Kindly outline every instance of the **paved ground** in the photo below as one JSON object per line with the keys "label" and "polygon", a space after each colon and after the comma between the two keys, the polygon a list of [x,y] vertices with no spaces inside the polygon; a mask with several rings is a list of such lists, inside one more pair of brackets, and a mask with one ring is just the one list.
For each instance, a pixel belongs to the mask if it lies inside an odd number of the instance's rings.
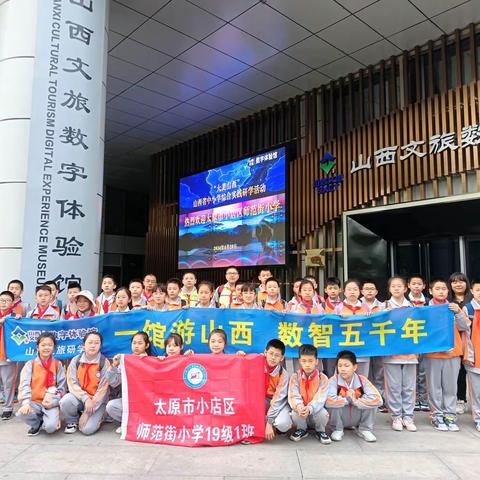
{"label": "paved ground", "polygon": [[92,479],[150,479],[235,480],[348,478],[352,480],[361,478],[394,480],[415,478],[436,479],[480,479],[480,433],[476,432],[469,413],[460,417],[461,432],[436,432],[429,424],[425,412],[417,415],[419,431],[415,433],[391,431],[386,414],[378,414],[376,432],[378,440],[376,444],[368,444],[347,430],[343,442],[324,446],[311,436],[296,444],[285,438],[278,438],[274,442],[248,446],[239,445],[217,448],[189,448],[132,443],[119,440],[112,424],[104,425],[101,431],[89,438],[79,433],[68,435],[58,432],[53,435],[41,434],[33,439],[26,436],[27,427],[17,419],[0,422],[0,478],[29,480]]}

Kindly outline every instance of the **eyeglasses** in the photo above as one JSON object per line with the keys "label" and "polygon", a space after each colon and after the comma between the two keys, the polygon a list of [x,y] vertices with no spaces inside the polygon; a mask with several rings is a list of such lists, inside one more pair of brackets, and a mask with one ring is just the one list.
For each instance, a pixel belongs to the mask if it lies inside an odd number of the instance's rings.
{"label": "eyeglasses", "polygon": [[0,296],[0,302],[4,303],[8,303],[13,301],[9,298],[1,298]]}

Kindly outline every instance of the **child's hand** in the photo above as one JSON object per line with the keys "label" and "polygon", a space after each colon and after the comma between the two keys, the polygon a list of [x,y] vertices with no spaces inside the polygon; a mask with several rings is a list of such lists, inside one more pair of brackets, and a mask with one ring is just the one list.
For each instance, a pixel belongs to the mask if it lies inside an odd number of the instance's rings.
{"label": "child's hand", "polygon": [[181,308],[183,309],[188,309],[191,307],[188,305],[186,305]]}
{"label": "child's hand", "polygon": [[236,356],[242,356],[242,357],[246,355],[247,354],[243,351],[240,350],[236,352]]}
{"label": "child's hand", "polygon": [[265,432],[265,436],[266,440],[273,440],[275,437],[275,432],[273,426],[269,423],[266,424]]}
{"label": "child's hand", "polygon": [[88,399],[85,403],[85,408],[84,412],[90,415],[94,413],[94,411],[96,403],[93,399]]}
{"label": "child's hand", "polygon": [[120,363],[121,359],[121,354],[116,354],[118,355],[115,355],[112,361],[112,366],[114,367],[118,367]]}
{"label": "child's hand", "polygon": [[194,351],[191,349],[189,349],[184,352],[184,356],[189,356],[194,355]]}
{"label": "child's hand", "polygon": [[28,403],[26,403],[18,410],[20,414],[25,415],[27,415],[31,413],[32,411],[31,405]]}
{"label": "child's hand", "polygon": [[369,316],[373,314],[373,312],[371,311],[367,311],[365,314],[365,316]]}
{"label": "child's hand", "polygon": [[148,303],[145,307],[146,310],[150,310],[149,311],[154,309],[155,308],[151,305],[149,304]]}
{"label": "child's hand", "polygon": [[161,356],[157,356],[157,359],[161,360],[165,360],[167,357],[163,355],[159,355]]}
{"label": "child's hand", "polygon": [[20,320],[22,317],[23,316],[19,313],[18,312],[15,316],[16,321],[17,320]]}
{"label": "child's hand", "polygon": [[458,304],[454,303],[450,303],[448,307],[448,308],[456,313],[459,313],[461,310]]}

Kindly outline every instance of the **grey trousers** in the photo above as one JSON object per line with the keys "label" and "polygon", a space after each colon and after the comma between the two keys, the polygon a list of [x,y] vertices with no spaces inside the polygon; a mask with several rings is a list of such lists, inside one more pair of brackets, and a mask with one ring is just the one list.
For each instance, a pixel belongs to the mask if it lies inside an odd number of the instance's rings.
{"label": "grey trousers", "polygon": [[384,397],[384,374],[383,357],[378,356],[376,357],[371,357],[370,362],[370,368],[369,377],[371,381],[380,393],[383,399]]}
{"label": "grey trousers", "polygon": [[457,383],[458,373],[460,369],[460,357],[445,359],[441,359],[424,357],[423,363],[425,367],[428,395],[432,417],[440,417],[447,416],[456,420]]}
{"label": "grey trousers", "polygon": [[[280,410],[274,420],[273,426],[275,426],[280,432],[284,433],[292,428],[292,422],[290,414],[291,410],[288,404]],[[270,407],[270,400],[271,399],[267,398],[265,404],[267,414]],[[108,405],[107,410],[108,412]]]}
{"label": "grey trousers", "polygon": [[362,431],[373,431],[377,408],[365,409],[360,409],[354,406],[350,408],[348,405],[342,408],[333,408],[328,410],[330,415],[330,425],[333,430],[342,431],[346,428],[351,427],[356,427]]}
{"label": "grey trousers", "polygon": [[15,362],[7,363],[9,364],[0,365],[0,375],[2,383],[2,389],[5,400],[3,408],[3,412],[9,412],[13,411],[13,402],[16,388],[17,378],[17,365]]}
{"label": "grey trousers", "polygon": [[[71,393],[67,393],[60,401],[60,408],[66,422],[78,424],[80,415],[84,410],[84,403]],[[79,428],[81,432],[86,435],[90,435],[96,432],[100,428],[105,410],[105,404],[103,404],[98,406],[94,413],[89,418],[83,428]]]}
{"label": "grey trousers", "polygon": [[113,419],[121,423],[122,419],[123,408],[122,407],[122,400],[121,398],[117,398],[109,401],[106,406],[106,411],[109,416]]}
{"label": "grey trousers", "polygon": [[471,403],[471,407],[473,419],[475,423],[480,423],[480,373],[476,373],[468,370],[467,367],[467,376],[468,382],[467,382],[469,397]]}
{"label": "grey trousers", "polygon": [[50,409],[45,409],[40,403],[31,401],[30,404],[32,411],[29,415],[19,415],[19,418],[32,428],[37,428],[43,420],[42,429],[49,433],[54,433],[57,429],[59,425],[60,413],[60,409],[58,406]]}
{"label": "grey trousers", "polygon": [[413,417],[415,404],[416,368],[417,364],[394,364],[384,363],[385,396],[386,404],[393,418],[400,417]]}
{"label": "grey trousers", "polygon": [[308,427],[313,428],[317,431],[324,432],[329,419],[329,415],[326,409],[322,408],[316,415],[312,414],[307,417],[302,417],[292,410],[291,414],[291,418],[297,429],[307,430]]}

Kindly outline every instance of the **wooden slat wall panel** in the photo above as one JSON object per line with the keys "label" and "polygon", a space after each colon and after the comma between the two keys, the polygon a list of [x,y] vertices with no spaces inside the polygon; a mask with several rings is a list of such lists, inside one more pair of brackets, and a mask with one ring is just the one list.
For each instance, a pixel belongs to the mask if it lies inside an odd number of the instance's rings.
{"label": "wooden slat wall panel", "polygon": [[[387,201],[391,193],[397,202],[406,188],[405,199],[412,199],[412,186],[420,185],[420,195],[425,198],[425,183],[432,180],[434,193],[438,194],[438,179],[446,177],[449,191],[454,187],[451,175],[459,174],[465,186],[467,171],[480,168],[478,148],[468,147],[435,155],[429,153],[428,139],[434,135],[455,131],[459,143],[462,126],[475,125],[480,121],[479,103],[480,83],[477,78],[475,39],[477,26],[471,24],[469,32],[471,83],[447,90],[445,69],[447,41],[445,37],[440,40],[441,65],[440,94],[434,96],[434,42],[429,42],[426,50],[425,95],[422,88],[421,71],[423,67],[422,50],[418,47],[412,53],[388,60],[389,71],[384,61],[377,67],[370,67],[346,78],[338,84],[334,82],[278,104],[155,155],[152,162],[152,183],[148,232],[146,240],[146,269],[160,273],[162,278],[176,274],[176,249],[178,178],[282,144],[293,145],[297,155],[289,163],[289,194],[290,243],[301,247],[301,242],[316,232],[319,236],[345,211]],[[312,182],[326,175],[319,169],[319,161],[328,149],[337,158],[336,173],[344,175],[344,182],[338,191],[319,195],[313,189]],[[411,157],[404,162],[399,159],[403,152],[398,147],[395,165],[375,167],[374,151],[392,145],[402,146],[414,140],[427,142],[420,150],[428,153],[424,158]],[[354,104],[353,83],[358,81],[358,104],[361,125],[337,136],[356,120],[351,110],[345,116],[342,111],[336,126],[334,115],[335,108]],[[373,91],[373,76],[378,70],[380,79],[380,117],[375,119]],[[350,174],[352,160],[358,161],[360,153],[365,161],[371,155],[372,169]],[[456,31],[455,40],[457,79],[461,74],[459,57],[461,37]],[[385,83],[386,74],[390,78],[389,114],[383,115],[387,110]],[[414,77],[411,82],[407,77],[408,58],[413,59]],[[205,277],[216,281],[220,271],[205,271]],[[402,81],[400,90],[407,98],[396,98],[396,84]],[[319,145],[317,123],[322,118],[321,131],[323,145]],[[335,88],[339,91],[338,104],[334,104]],[[244,273],[248,279],[254,270],[245,269]],[[302,142],[300,125],[304,125],[304,138]],[[398,79],[394,73],[399,68],[402,73]],[[414,96],[417,102],[409,103]]]}

